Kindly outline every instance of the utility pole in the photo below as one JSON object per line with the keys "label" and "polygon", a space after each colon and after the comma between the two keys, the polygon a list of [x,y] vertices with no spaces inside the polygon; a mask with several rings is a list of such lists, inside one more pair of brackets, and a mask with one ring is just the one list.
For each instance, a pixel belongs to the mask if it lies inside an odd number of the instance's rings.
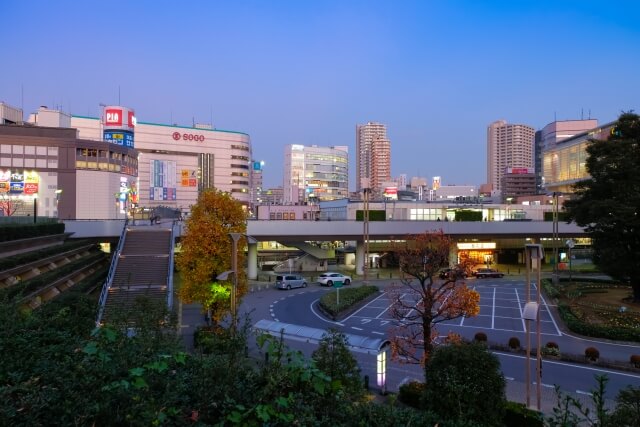
{"label": "utility pole", "polygon": [[362,178],[361,182],[363,189],[363,228],[364,250],[364,261],[363,267],[364,283],[368,285],[368,270],[369,248],[369,206],[370,182],[368,178]]}

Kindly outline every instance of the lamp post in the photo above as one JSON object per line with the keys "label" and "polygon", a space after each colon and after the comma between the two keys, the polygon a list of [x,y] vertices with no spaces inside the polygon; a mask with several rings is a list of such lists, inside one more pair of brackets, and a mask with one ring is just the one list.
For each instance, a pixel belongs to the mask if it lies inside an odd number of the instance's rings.
{"label": "lamp post", "polygon": [[37,222],[37,203],[38,195],[37,193],[33,195],[33,223],[36,224]]}
{"label": "lamp post", "polygon": [[[229,275],[233,274],[232,288],[230,298],[230,305],[232,321],[232,333],[235,334],[237,323],[237,299],[238,277],[237,255],[238,253],[238,242],[241,237],[246,235],[242,233],[232,232],[229,235],[232,241],[232,269],[219,274],[216,278],[218,280],[227,280]],[[251,239],[248,235],[247,238]]]}
{"label": "lamp post", "polygon": [[[526,275],[527,284],[526,289],[526,303],[522,313],[522,318],[526,321],[525,326],[525,330],[527,338],[526,363],[526,395],[527,407],[530,406],[530,344],[531,339],[530,334],[530,320],[536,320],[536,400],[538,412],[541,407],[541,378],[542,374],[541,370],[542,366],[541,351],[541,334],[540,317],[539,313],[541,302],[541,293],[540,289],[541,273],[541,265],[544,255],[544,251],[541,244],[526,244],[525,248],[526,266],[527,270]],[[531,294],[530,290],[531,282],[531,270],[536,269],[536,301],[531,301]]]}
{"label": "lamp post", "polygon": [[363,229],[364,251],[364,260],[363,269],[364,283],[368,285],[368,269],[369,247],[369,195],[371,190],[370,187],[370,178],[361,178],[361,185],[363,189]]}
{"label": "lamp post", "polygon": [[553,202],[553,252],[554,256],[553,263],[553,270],[552,281],[554,285],[557,285],[559,281],[558,272],[558,243],[559,235],[558,212],[559,208],[558,206],[559,202],[560,192],[552,192]]}

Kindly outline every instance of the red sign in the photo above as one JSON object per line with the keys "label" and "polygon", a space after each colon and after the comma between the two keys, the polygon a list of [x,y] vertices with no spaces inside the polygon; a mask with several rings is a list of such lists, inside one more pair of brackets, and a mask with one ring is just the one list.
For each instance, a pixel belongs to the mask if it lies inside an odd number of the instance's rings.
{"label": "red sign", "polygon": [[129,111],[128,114],[128,125],[130,128],[134,128],[135,126],[135,122],[134,113],[133,111]]}
{"label": "red sign", "polygon": [[105,112],[105,124],[108,125],[122,126],[122,110],[120,109],[106,109]]}
{"label": "red sign", "polygon": [[24,189],[24,193],[27,194],[37,194],[38,192],[38,186],[40,186],[36,183],[33,183],[25,182]]}
{"label": "red sign", "polygon": [[177,141],[181,139],[184,140],[200,142],[204,142],[205,139],[204,135],[199,135],[187,133],[181,134],[178,132],[174,132],[172,135],[173,139]]}
{"label": "red sign", "polygon": [[384,194],[387,195],[393,195],[397,194],[397,187],[386,187],[384,191]]}

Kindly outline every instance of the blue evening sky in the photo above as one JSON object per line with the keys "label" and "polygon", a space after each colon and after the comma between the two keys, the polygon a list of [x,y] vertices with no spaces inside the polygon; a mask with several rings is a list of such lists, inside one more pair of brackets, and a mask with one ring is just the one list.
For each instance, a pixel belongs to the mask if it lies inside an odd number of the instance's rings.
{"label": "blue evening sky", "polygon": [[351,170],[355,171],[355,125],[369,121],[385,122],[392,144],[392,175],[441,176],[443,184],[478,185],[486,181],[486,125],[498,119],[527,124],[538,130],[555,119],[597,118],[602,124],[614,120],[622,110],[640,110],[640,3],[633,1],[418,1],[400,0],[378,1],[241,1],[87,1],[0,0],[0,36],[3,46],[0,62],[0,101],[24,108],[26,115],[41,106],[58,107],[73,114],[99,116],[99,103],[120,104],[134,108],[140,121],[189,125],[193,122],[213,123],[219,129],[245,132],[251,135],[254,158],[265,161],[265,186],[282,185],[283,148],[286,144],[349,145]]}

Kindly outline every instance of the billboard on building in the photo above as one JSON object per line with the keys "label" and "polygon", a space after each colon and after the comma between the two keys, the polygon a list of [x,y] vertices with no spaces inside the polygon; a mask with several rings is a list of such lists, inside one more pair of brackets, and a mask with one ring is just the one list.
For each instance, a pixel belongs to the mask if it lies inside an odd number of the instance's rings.
{"label": "billboard on building", "polygon": [[185,169],[181,170],[181,186],[184,187],[197,187],[197,174],[196,170],[190,169]]}
{"label": "billboard on building", "polygon": [[119,145],[134,148],[134,129],[136,124],[136,120],[134,110],[120,106],[105,106],[103,112],[103,139],[108,142]]}
{"label": "billboard on building", "polygon": [[505,174],[534,174],[535,172],[535,168],[522,167],[520,168],[506,168],[505,170]]}
{"label": "billboard on building", "polygon": [[33,195],[39,193],[39,185],[40,179],[37,172],[33,171],[0,170],[0,193],[9,193],[13,195]]}
{"label": "billboard on building", "polygon": [[176,161],[156,160],[150,160],[150,187],[149,200],[176,200]]}

